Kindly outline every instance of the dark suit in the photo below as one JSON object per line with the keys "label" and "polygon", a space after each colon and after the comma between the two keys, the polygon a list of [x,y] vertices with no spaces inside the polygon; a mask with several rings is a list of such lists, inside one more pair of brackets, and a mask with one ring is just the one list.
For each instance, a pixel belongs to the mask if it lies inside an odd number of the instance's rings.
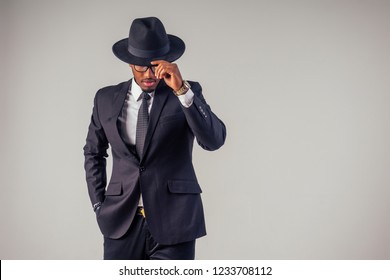
{"label": "dark suit", "polygon": [[[118,130],[118,118],[121,112],[131,80],[117,85],[100,89],[95,96],[93,113],[84,149],[86,175],[89,194],[92,204],[102,202],[101,208],[97,214],[97,220],[102,233],[106,237],[114,239],[122,237],[130,227],[136,212],[141,191],[145,210],[147,223],[153,237],[158,243],[168,245],[193,240],[206,234],[203,209],[200,195],[202,191],[198,183],[192,163],[192,151],[195,136],[200,146],[206,150],[216,150],[224,144],[226,133],[224,123],[215,116],[203,98],[201,86],[195,82],[190,82],[192,90],[195,94],[193,104],[188,108],[183,107],[170,88],[161,80],[155,92],[144,149],[143,159],[139,159],[123,141]],[[106,150],[110,144],[113,158],[113,169],[111,178],[106,189]]]}

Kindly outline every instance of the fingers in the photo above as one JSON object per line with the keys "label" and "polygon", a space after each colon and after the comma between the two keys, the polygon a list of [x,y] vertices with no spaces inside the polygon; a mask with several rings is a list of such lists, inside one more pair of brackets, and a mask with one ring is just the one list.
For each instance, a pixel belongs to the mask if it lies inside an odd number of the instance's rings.
{"label": "fingers", "polygon": [[167,78],[172,75],[173,71],[172,72],[172,67],[163,64],[159,64],[156,68],[155,70],[155,74],[158,79]]}
{"label": "fingers", "polygon": [[159,79],[165,78],[168,73],[169,75],[172,70],[168,62],[162,60],[158,60],[156,61],[152,61],[151,64],[153,65],[157,65],[154,72],[156,77]]}
{"label": "fingers", "polygon": [[164,78],[164,77],[167,72],[167,66],[168,62],[161,60],[155,60],[157,61],[152,61],[151,64],[156,66],[154,72],[155,76],[159,79]]}
{"label": "fingers", "polygon": [[171,76],[180,76],[180,73],[176,64],[170,63],[166,61],[161,60],[151,61],[152,66],[153,65],[157,65],[154,72],[155,72],[155,76],[159,79],[165,78],[169,78]]}
{"label": "fingers", "polygon": [[181,74],[177,65],[177,64],[172,63],[162,60],[156,60],[151,62],[152,65],[156,65],[156,67],[154,73],[157,79],[164,79],[168,86],[169,86],[174,90],[178,90],[182,85],[182,79]]}

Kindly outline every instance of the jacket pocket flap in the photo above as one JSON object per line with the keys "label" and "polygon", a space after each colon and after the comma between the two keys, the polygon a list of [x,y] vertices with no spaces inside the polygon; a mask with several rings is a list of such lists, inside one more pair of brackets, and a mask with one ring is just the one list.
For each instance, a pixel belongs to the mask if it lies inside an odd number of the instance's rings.
{"label": "jacket pocket flap", "polygon": [[196,181],[183,181],[175,180],[171,180],[169,181],[168,182],[168,187],[170,192],[173,193],[193,194],[198,194],[202,193],[202,191],[199,185]]}
{"label": "jacket pocket flap", "polygon": [[122,193],[122,184],[120,183],[112,183],[114,184],[109,184],[105,193],[106,196],[110,196],[121,195]]}

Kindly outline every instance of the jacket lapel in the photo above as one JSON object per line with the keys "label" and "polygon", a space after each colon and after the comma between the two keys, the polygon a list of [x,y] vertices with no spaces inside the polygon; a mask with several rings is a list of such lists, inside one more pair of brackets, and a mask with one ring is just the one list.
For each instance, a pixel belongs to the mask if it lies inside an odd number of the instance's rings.
{"label": "jacket lapel", "polygon": [[112,119],[116,121],[117,121],[118,118],[122,110],[125,100],[127,94],[129,89],[129,87],[131,84],[132,79],[128,80],[130,81],[125,82],[118,92],[117,92],[115,97],[113,98],[112,115]]}
{"label": "jacket lapel", "polygon": [[128,80],[130,81],[125,82],[119,90],[119,91],[115,92],[112,101],[112,115],[110,119],[113,134],[113,138],[116,143],[115,147],[119,147],[119,150],[124,154],[128,154],[130,153],[134,156],[132,157],[135,161],[139,161],[138,160],[135,154],[129,148],[123,140],[120,134],[119,120],[118,119],[122,111],[129,88],[131,84],[132,79]]}

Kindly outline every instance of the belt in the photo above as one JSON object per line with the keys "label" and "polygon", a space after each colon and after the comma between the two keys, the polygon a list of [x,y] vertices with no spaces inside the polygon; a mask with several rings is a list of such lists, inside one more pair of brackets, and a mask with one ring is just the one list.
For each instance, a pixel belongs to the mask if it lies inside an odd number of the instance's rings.
{"label": "belt", "polygon": [[137,215],[140,215],[144,217],[145,219],[145,212],[144,207],[138,207],[137,210]]}

